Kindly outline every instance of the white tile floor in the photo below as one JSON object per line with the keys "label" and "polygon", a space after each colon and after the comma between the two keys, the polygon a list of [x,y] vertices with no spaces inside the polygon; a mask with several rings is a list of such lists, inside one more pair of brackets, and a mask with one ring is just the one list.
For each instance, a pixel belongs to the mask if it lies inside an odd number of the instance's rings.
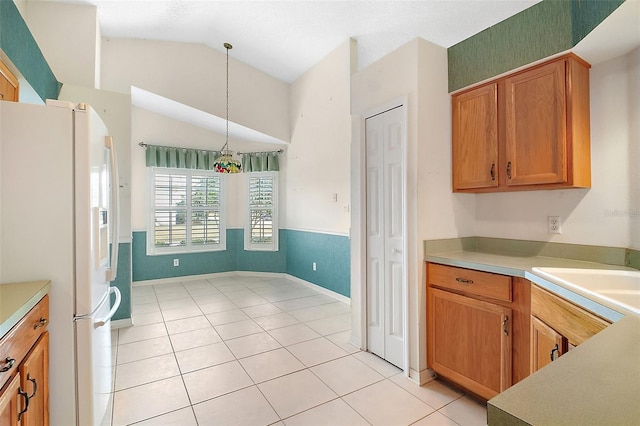
{"label": "white tile floor", "polygon": [[400,370],[371,354],[360,351],[348,343],[350,332],[350,306],[288,279],[245,276],[235,276],[212,279],[133,288],[133,317],[135,326],[114,331],[116,346],[116,368],[113,425],[294,425],[486,425],[486,405],[438,381],[420,387],[404,377]]}

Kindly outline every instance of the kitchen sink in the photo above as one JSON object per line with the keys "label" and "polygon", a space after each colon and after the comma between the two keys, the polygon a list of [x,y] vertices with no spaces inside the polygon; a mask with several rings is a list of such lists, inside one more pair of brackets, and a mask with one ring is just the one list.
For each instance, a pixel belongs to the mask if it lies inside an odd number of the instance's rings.
{"label": "kitchen sink", "polygon": [[583,294],[592,295],[640,315],[640,271],[634,270],[577,269],[572,268],[533,267],[533,272],[537,275],[559,285]]}

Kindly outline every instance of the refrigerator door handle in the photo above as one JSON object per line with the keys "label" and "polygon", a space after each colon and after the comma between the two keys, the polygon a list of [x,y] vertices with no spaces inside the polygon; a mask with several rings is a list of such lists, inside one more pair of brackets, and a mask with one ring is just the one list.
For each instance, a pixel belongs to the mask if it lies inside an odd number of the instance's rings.
{"label": "refrigerator door handle", "polygon": [[105,136],[105,147],[110,150],[111,189],[110,214],[113,219],[111,224],[112,240],[110,263],[109,267],[106,271],[106,281],[110,282],[116,279],[117,273],[119,238],[119,204],[119,178],[117,166],[117,160],[112,136]]}
{"label": "refrigerator door handle", "polygon": [[[100,327],[104,325],[109,321],[110,321],[113,316],[119,307],[121,303],[121,293],[117,287],[110,287],[108,295],[109,297],[111,293],[115,293],[115,301],[111,309],[105,317],[101,319],[99,319],[94,323],[94,327]],[[110,297],[107,298],[110,300]]]}

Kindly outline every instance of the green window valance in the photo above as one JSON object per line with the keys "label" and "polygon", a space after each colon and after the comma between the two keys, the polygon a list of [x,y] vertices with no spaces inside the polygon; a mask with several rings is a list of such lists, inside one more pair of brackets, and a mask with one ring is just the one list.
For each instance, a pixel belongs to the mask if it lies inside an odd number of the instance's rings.
{"label": "green window valance", "polygon": [[147,167],[156,167],[179,168],[207,170],[212,170],[214,162],[220,155],[220,151],[213,151],[184,148],[160,146],[145,144],[146,164]]}
{"label": "green window valance", "polygon": [[251,172],[274,171],[279,171],[279,151],[274,151],[270,152],[242,153],[242,164],[243,172]]}

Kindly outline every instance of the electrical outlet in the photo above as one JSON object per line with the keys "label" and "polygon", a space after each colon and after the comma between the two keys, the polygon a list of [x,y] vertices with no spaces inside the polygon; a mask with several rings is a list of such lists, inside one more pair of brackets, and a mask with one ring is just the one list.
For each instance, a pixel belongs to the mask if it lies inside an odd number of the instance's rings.
{"label": "electrical outlet", "polygon": [[315,261],[314,263],[313,261],[312,266],[313,271],[316,271],[317,269],[317,265]]}
{"label": "electrical outlet", "polygon": [[561,220],[560,216],[548,216],[548,233],[553,234],[561,234],[562,231],[561,226]]}
{"label": "electrical outlet", "polygon": [[173,259],[173,265],[174,267],[178,267],[179,265],[179,259],[175,258],[177,259]]}

